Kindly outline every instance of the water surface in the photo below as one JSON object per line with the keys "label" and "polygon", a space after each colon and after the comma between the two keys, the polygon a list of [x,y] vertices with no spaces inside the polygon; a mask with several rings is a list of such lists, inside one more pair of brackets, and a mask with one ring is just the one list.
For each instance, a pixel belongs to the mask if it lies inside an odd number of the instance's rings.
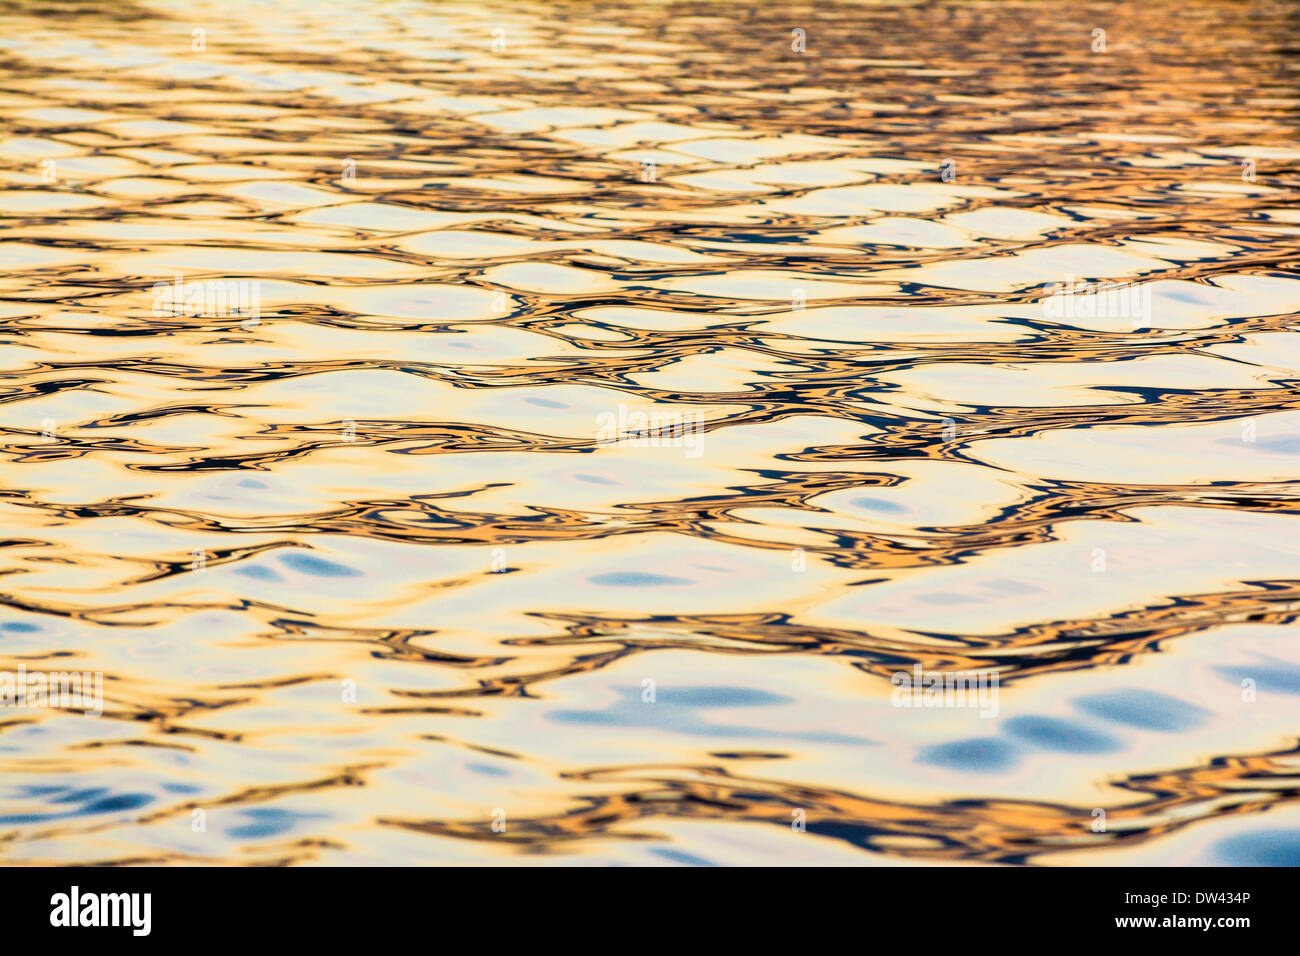
{"label": "water surface", "polygon": [[[103,672],[104,714],[25,706],[0,712],[4,863],[1297,864],[1300,564],[1300,211],[1297,201],[1297,6],[1272,2],[988,3],[191,2],[19,3],[0,5],[0,668]],[[997,709],[895,707],[894,674],[996,673]],[[1053,308],[1052,283],[1126,283],[1141,314]]]}

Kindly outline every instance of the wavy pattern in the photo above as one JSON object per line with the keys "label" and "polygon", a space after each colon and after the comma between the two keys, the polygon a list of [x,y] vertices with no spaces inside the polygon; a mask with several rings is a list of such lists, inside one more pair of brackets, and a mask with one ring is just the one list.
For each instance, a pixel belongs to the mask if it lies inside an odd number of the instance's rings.
{"label": "wavy pattern", "polygon": [[[17,3],[0,5],[0,514],[0,670],[102,672],[103,716],[23,701],[0,712],[0,862],[21,863],[1018,863],[1296,864],[1300,665],[1293,638],[1300,609],[1300,237],[1296,6],[1264,0],[1121,3],[834,2],[813,4],[316,2]],[[898,674],[996,674],[995,706],[899,706]]]}

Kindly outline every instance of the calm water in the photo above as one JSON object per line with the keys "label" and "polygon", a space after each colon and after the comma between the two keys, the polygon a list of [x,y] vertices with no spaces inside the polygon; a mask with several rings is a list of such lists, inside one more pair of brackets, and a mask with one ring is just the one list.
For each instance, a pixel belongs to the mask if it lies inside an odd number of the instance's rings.
{"label": "calm water", "polygon": [[[83,2],[50,8],[21,0],[0,6],[0,477],[0,669],[103,672],[103,716],[29,703],[0,710],[0,816],[4,862],[796,864],[1300,863],[1300,659],[1293,622],[1300,611],[1300,143],[1300,8],[1291,3],[768,3]],[[978,705],[901,707],[900,678],[961,672],[998,685]],[[1131,283],[1102,293],[1052,283]]]}

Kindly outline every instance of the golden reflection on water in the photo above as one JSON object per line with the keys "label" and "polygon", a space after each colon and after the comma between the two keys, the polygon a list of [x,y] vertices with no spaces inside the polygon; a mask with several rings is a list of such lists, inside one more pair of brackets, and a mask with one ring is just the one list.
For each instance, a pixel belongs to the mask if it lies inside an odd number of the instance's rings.
{"label": "golden reflection on water", "polygon": [[[1247,863],[1300,861],[1300,662],[1293,625],[1300,605],[1300,393],[1296,6],[1271,2],[695,4],[324,2],[35,4],[0,4],[0,317],[3,546],[0,667],[104,673],[103,717],[24,705],[0,713],[4,862],[385,863]],[[996,673],[997,709],[896,706],[897,673]],[[1081,296],[1063,313],[1052,283],[1128,283],[1129,313]]]}

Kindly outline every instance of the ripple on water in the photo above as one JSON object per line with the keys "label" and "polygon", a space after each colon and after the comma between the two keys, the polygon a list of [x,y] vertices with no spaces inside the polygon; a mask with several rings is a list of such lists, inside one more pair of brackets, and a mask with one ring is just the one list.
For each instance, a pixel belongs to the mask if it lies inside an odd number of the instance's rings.
{"label": "ripple on water", "polygon": [[[439,6],[437,24],[359,0],[190,5],[212,43],[195,51],[189,25],[146,7],[83,0],[72,17],[12,3],[5,11],[0,191],[1,679],[45,667],[103,674],[103,714],[13,700],[0,734],[5,863],[497,863],[561,853],[577,863],[698,865],[880,861],[1097,862],[1094,851],[1229,865],[1297,865],[1294,741],[1300,718],[1296,473],[1300,214],[1291,208],[1294,11],[1267,0],[1198,5],[1191,39],[1183,0],[1151,0],[1123,13],[1111,55],[1098,57],[1065,0],[1013,6],[952,0],[937,16],[904,2],[713,5],[708,11],[638,0],[597,11],[524,3]],[[915,672],[997,672],[999,696],[978,706],[896,707],[892,679]],[[1104,790],[1111,820],[1178,822],[1092,834],[1090,812]],[[484,16],[511,38],[505,59],[484,41]],[[813,23],[806,56],[790,48],[790,23]],[[1110,309],[1115,283],[1141,308]],[[495,807],[511,821],[505,840],[490,828]]]}

